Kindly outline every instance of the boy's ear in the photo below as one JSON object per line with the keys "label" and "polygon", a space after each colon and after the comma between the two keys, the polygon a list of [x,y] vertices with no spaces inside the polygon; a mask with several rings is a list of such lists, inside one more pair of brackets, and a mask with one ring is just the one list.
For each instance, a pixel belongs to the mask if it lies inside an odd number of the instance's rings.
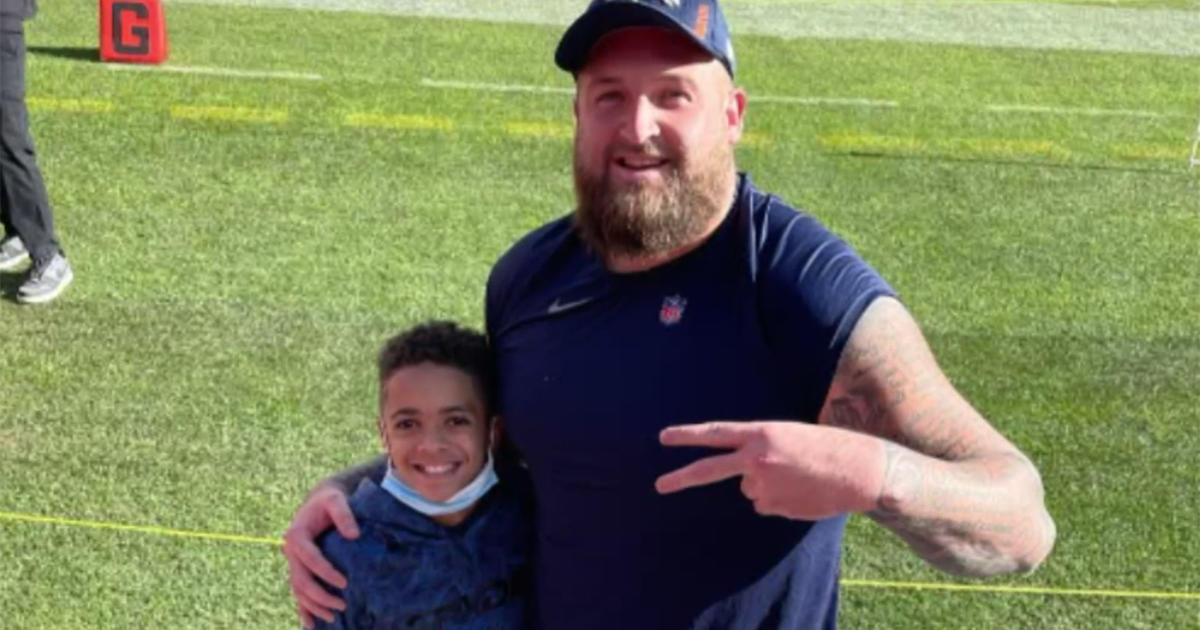
{"label": "boy's ear", "polygon": [[490,420],[489,436],[489,451],[494,452],[498,446],[503,433],[503,423],[502,416],[498,415],[493,415]]}

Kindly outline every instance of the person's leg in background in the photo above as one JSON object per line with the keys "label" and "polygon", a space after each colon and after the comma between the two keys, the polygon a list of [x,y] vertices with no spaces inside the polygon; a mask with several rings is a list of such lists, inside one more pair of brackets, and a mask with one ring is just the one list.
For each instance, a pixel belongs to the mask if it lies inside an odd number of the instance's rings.
{"label": "person's leg in background", "polygon": [[[55,234],[52,214],[44,182],[37,164],[25,100],[25,45],[22,15],[0,14],[0,195],[6,234],[0,245],[0,257],[20,257],[20,249],[27,250],[33,261],[27,280],[18,289],[18,300],[30,303],[47,302],[58,296],[73,279],[73,273]],[[19,242],[12,242],[13,237],[20,238]]]}
{"label": "person's leg in background", "polygon": [[3,184],[3,178],[0,176],[0,231],[0,271],[8,271],[16,269],[29,260],[28,251],[19,237],[9,218],[7,194]]}

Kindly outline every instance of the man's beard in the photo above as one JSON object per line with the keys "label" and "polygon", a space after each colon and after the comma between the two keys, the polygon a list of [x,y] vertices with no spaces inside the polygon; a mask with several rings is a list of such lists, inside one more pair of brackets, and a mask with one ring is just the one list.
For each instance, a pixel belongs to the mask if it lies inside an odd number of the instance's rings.
{"label": "man's beard", "polygon": [[[615,257],[642,257],[666,254],[692,244],[704,236],[714,218],[728,209],[736,175],[732,147],[722,144],[695,163],[682,163],[673,159],[663,171],[663,184],[631,183],[614,184],[608,181],[608,172],[614,167],[611,160],[606,160],[603,172],[598,176],[588,172],[582,167],[577,143],[574,164],[577,205],[575,221],[579,234],[587,246],[606,261]],[[639,152],[644,155],[665,155],[650,144]]]}

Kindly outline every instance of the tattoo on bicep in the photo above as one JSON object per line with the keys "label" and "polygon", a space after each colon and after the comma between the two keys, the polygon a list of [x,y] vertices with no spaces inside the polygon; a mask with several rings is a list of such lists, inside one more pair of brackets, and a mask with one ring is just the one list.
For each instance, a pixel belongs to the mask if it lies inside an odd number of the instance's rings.
{"label": "tattoo on bicep", "polygon": [[829,404],[831,416],[829,420],[830,425],[865,433],[877,434],[881,432],[879,422],[885,411],[878,403],[876,398],[856,392],[846,392],[845,394],[831,399]]}
{"label": "tattoo on bicep", "polygon": [[941,374],[920,337],[889,329],[865,339],[852,339],[845,349],[832,387],[827,411],[822,421],[832,425],[882,437],[939,459],[958,460],[979,453],[982,420],[974,410],[953,388]]}
{"label": "tattoo on bicep", "polygon": [[828,413],[824,421],[830,425],[889,438],[893,432],[887,425],[888,405],[897,403],[888,400],[878,386],[874,373],[886,374],[890,389],[897,391],[901,402],[904,395],[904,389],[900,380],[902,376],[889,365],[882,349],[874,345],[852,342],[846,346],[837,371],[828,404]]}

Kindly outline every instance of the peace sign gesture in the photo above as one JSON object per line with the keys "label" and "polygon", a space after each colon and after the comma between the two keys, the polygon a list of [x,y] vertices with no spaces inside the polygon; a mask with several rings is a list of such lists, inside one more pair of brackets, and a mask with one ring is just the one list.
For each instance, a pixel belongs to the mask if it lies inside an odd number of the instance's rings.
{"label": "peace sign gesture", "polygon": [[665,494],[741,476],[741,492],[753,503],[757,512],[764,515],[777,515],[799,520],[816,520],[847,512],[867,511],[875,508],[883,487],[885,462],[885,447],[882,439],[843,429],[791,421],[716,422],[668,427],[660,433],[660,442],[666,446],[696,446],[729,449],[727,452],[706,457],[658,478],[655,485],[658,492]]}

